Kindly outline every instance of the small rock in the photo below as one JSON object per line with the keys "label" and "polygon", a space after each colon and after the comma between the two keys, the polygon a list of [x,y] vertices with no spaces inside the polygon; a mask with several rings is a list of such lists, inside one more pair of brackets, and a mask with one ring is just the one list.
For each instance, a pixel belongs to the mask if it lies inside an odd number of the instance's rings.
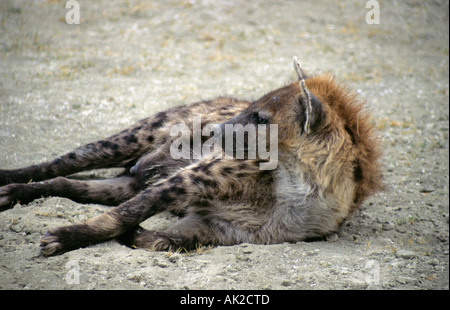
{"label": "small rock", "polygon": [[382,229],[385,231],[389,231],[395,228],[395,225],[393,223],[389,222],[384,222],[382,225]]}
{"label": "small rock", "polygon": [[253,253],[254,249],[252,245],[245,243],[241,244],[240,246],[242,249],[242,253],[246,254],[250,254]]}
{"label": "small rock", "polygon": [[13,224],[15,225],[10,225],[10,230],[14,232],[18,233],[22,232],[24,228],[23,227],[22,225],[18,224]]}
{"label": "small rock", "polygon": [[318,255],[320,253],[320,249],[314,249],[316,250],[306,252],[306,255],[311,256]]}
{"label": "small rock", "polygon": [[242,253],[246,254],[250,254],[253,253],[253,249],[251,248],[247,248],[243,249]]}
{"label": "small rock", "polygon": [[398,276],[396,279],[397,282],[401,284],[407,284],[416,285],[418,284],[418,280],[415,278],[403,276]]}
{"label": "small rock", "polygon": [[421,194],[422,193],[427,194],[430,193],[431,193],[435,190],[429,186],[425,186],[423,187],[419,190]]}
{"label": "small rock", "polygon": [[140,256],[136,258],[136,262],[139,264],[143,264],[148,262],[148,258],[143,256]]}
{"label": "small rock", "polygon": [[142,280],[143,276],[141,274],[137,273],[132,273],[127,276],[127,279],[136,283],[138,283]]}
{"label": "small rock", "polygon": [[429,265],[435,266],[439,265],[439,260],[436,258],[433,259],[428,262]]}
{"label": "small rock", "polygon": [[179,261],[181,257],[181,254],[179,253],[175,253],[171,254],[168,258],[169,262],[174,263],[175,263]]}
{"label": "small rock", "polygon": [[404,234],[408,231],[407,230],[404,226],[398,226],[397,228],[396,226],[396,231],[400,233]]}
{"label": "small rock", "polygon": [[155,266],[159,267],[164,268],[168,267],[168,264],[165,262],[161,261],[157,259],[154,259],[153,264],[153,266]]}
{"label": "small rock", "polygon": [[416,257],[416,255],[413,251],[407,250],[399,250],[395,252],[396,257],[406,259],[411,259],[415,257]]}

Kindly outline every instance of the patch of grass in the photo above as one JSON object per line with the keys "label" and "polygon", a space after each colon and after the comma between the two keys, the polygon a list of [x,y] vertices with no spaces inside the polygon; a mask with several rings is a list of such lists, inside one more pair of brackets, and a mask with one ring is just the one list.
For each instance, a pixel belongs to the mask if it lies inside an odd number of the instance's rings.
{"label": "patch of grass", "polygon": [[7,9],[7,13],[20,15],[22,12],[21,8],[11,7]]}
{"label": "patch of grass", "polygon": [[396,223],[399,227],[400,226],[410,223],[408,224],[412,225],[421,221],[418,217],[412,216],[410,216],[406,218],[401,218],[397,219]]}

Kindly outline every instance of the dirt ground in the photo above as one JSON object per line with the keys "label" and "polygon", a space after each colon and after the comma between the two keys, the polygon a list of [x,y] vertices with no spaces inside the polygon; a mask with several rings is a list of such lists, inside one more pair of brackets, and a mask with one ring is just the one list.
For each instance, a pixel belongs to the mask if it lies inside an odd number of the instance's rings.
{"label": "dirt ground", "polygon": [[[180,1],[80,1],[80,24],[66,23],[66,1],[0,1],[0,168],[17,168],[49,160],[85,143],[109,136],[143,118],[165,108],[223,95],[254,99],[295,79],[291,58],[296,55],[308,72],[332,72],[367,101],[385,144],[384,171],[387,190],[369,199],[355,216],[327,241],[266,246],[246,244],[228,247],[202,248],[188,254],[132,250],[112,241],[49,258],[40,256],[39,239],[48,226],[61,226],[81,221],[108,210],[106,206],[78,204],[63,198],[39,199],[27,205],[18,205],[0,214],[0,289],[370,289],[449,289],[449,4],[447,0],[421,1],[248,1],[202,0]],[[366,23],[366,15],[373,17],[365,2],[380,4],[379,24]],[[147,227],[162,227],[173,219],[163,214],[144,222]],[[87,174],[93,176],[109,176],[117,171],[103,170]]]}

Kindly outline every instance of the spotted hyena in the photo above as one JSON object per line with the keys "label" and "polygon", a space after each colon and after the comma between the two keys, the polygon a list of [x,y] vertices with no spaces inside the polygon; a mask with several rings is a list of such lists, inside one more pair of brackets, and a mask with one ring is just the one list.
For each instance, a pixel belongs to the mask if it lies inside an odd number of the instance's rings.
{"label": "spotted hyena", "polygon": [[[321,237],[335,231],[361,204],[368,196],[381,189],[382,185],[379,160],[380,152],[370,115],[356,95],[327,75],[305,76],[297,61],[293,61],[300,80],[275,90],[252,102],[229,98],[222,98],[176,107],[142,120],[133,126],[106,139],[85,145],[49,162],[13,170],[0,170],[0,208],[5,211],[17,202],[27,203],[39,197],[56,196],[66,197],[81,203],[96,203],[115,206],[107,212],[79,224],[62,227],[50,228],[41,240],[41,252],[47,256],[54,255],[107,240],[116,239],[129,246],[165,250],[179,248],[191,249],[198,245],[231,245],[245,242],[260,244],[292,242]],[[190,120],[201,115],[201,124],[219,124],[213,129],[220,132],[228,125],[277,125],[277,162],[273,169],[261,169],[261,164],[267,162],[267,158],[245,156],[241,159],[224,156],[195,156],[192,142],[189,151],[192,156],[177,158],[171,155],[171,149],[177,137],[170,134],[171,128],[182,121]],[[164,231],[148,231],[139,226],[142,221],[162,211],[171,211],[179,216],[179,221]],[[103,180],[81,180],[68,176],[84,170],[124,166],[125,172],[115,178]],[[212,131],[200,137],[202,144],[213,135]],[[186,126],[192,130],[191,122],[187,121]],[[228,136],[219,136],[218,141]]]}

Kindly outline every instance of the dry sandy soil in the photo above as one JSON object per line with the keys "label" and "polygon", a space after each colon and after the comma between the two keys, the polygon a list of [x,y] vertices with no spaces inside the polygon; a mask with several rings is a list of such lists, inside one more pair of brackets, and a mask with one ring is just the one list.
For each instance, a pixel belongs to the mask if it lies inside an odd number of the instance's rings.
{"label": "dry sandy soil", "polygon": [[[449,289],[449,22],[448,1],[380,1],[380,24],[367,24],[366,1],[221,1],[203,0],[181,1],[80,1],[80,24],[66,24],[66,1],[10,1],[0,1],[0,169],[16,168],[49,160],[85,143],[109,136],[143,118],[165,108],[223,95],[253,99],[296,78],[290,61],[296,54],[308,72],[331,72],[366,99],[385,145],[383,164],[387,190],[369,199],[358,213],[327,241],[263,246],[246,244],[228,247],[204,248],[187,254],[132,250],[112,241],[49,258],[40,256],[39,239],[48,226],[59,226],[81,221],[107,210],[106,206],[78,204],[63,198],[39,199],[27,205],[18,205],[0,214],[0,289],[11,289]],[[146,227],[162,227],[172,219],[164,214],[146,221]],[[117,171],[106,170],[87,173],[91,176],[109,176]]]}

